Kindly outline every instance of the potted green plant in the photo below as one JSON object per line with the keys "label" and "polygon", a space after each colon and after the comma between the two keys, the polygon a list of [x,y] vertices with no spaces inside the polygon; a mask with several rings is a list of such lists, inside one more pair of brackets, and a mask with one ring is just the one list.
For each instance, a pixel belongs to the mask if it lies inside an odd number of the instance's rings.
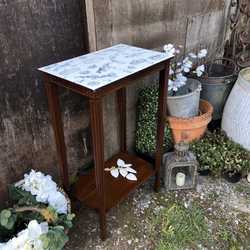
{"label": "potted green plant", "polygon": [[42,250],[62,250],[68,240],[67,233],[72,226],[72,221],[75,215],[71,213],[71,209],[70,202],[66,194],[57,185],[52,179],[51,176],[32,170],[30,173],[25,175],[24,179],[15,184],[10,186],[10,194],[13,204],[10,208],[6,208],[0,212],[0,249],[3,250],[27,250],[31,249]]}
{"label": "potted green plant", "polygon": [[[173,60],[170,66],[170,70],[169,75],[170,75],[168,91],[168,111],[170,116],[182,118],[188,118],[197,116],[199,112],[200,93],[201,89],[201,83],[196,79],[188,77],[187,76],[192,73],[196,78],[201,77],[205,71],[204,60],[207,54],[207,49],[201,49],[197,54],[193,53],[189,53],[186,55],[182,55],[180,59]],[[176,47],[172,44],[168,44],[164,46],[164,51],[169,54],[177,58],[180,51],[180,46]]]}
{"label": "potted green plant", "polygon": [[247,174],[249,170],[250,166],[250,157],[249,152],[242,147],[238,144],[229,139],[224,132],[217,130],[212,133],[208,132],[200,141],[196,141],[191,144],[191,148],[196,155],[198,160],[200,164],[200,168],[199,170],[202,174],[204,170],[209,171],[216,176],[221,175],[230,182],[234,183],[240,180],[243,174]]}

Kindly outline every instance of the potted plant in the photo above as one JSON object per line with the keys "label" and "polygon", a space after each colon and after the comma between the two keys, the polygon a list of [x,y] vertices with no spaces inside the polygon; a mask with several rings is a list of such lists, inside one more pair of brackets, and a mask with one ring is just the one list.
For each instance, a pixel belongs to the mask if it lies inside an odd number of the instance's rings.
{"label": "potted plant", "polygon": [[[201,83],[196,79],[188,77],[187,76],[192,73],[197,78],[202,76],[205,70],[205,67],[203,63],[207,53],[207,49],[201,49],[197,54],[193,53],[189,53],[183,56],[178,60],[173,60],[170,66],[170,70],[169,75],[170,75],[168,91],[168,111],[170,116],[184,118],[194,117],[198,115],[199,109],[200,94],[201,88]],[[172,44],[168,44],[164,46],[164,51],[169,54],[173,56],[177,56],[180,52],[180,46],[176,47]]]}
{"label": "potted plant", "polygon": [[14,205],[1,211],[0,216],[0,250],[7,250],[31,249],[42,250],[62,250],[68,240],[67,233],[68,229],[72,227],[72,221],[75,215],[71,213],[71,209],[70,202],[66,194],[57,185],[52,179],[51,176],[32,170],[30,173],[25,175],[24,179],[15,184],[10,186],[10,194],[13,204]]}
{"label": "potted plant", "polygon": [[250,156],[248,151],[247,151],[238,144],[229,139],[224,132],[217,130],[212,133],[208,132],[200,141],[196,141],[191,144],[191,150],[195,153],[200,164],[199,172],[202,174],[208,171],[217,176],[221,175],[230,182],[234,183],[240,180],[242,175],[248,171],[250,167]]}

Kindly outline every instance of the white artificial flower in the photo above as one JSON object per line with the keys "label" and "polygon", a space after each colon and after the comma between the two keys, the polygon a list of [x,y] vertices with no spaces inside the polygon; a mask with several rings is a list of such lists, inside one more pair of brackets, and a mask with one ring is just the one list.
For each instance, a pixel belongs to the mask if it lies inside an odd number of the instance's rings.
{"label": "white artificial flower", "polygon": [[190,57],[185,57],[185,59],[183,61],[182,65],[182,69],[185,73],[189,73],[193,65],[193,62],[188,58]]}
{"label": "white artificial flower", "polygon": [[173,80],[169,79],[168,84],[168,91],[171,91],[173,87]]}
{"label": "white artificial flower", "polygon": [[117,167],[105,168],[105,171],[110,171],[111,175],[115,178],[118,178],[120,173],[121,175],[121,176],[127,179],[132,181],[136,181],[137,179],[136,175],[134,175],[138,172],[130,166],[132,166],[132,164],[126,164],[124,160],[120,159],[118,159],[117,162]]}
{"label": "white artificial flower", "polygon": [[49,205],[54,208],[57,212],[57,213],[62,214],[67,214],[68,210],[67,205],[67,201],[65,197],[61,192],[57,191],[50,194],[48,200]]}
{"label": "white artificial flower", "polygon": [[171,56],[174,56],[176,52],[176,50],[173,44],[168,44],[163,46],[165,47],[163,48],[165,52]]}
{"label": "white artificial flower", "polygon": [[189,56],[194,59],[198,58],[197,57],[197,55],[191,52],[190,54],[189,52]]}
{"label": "white artificial flower", "polygon": [[31,221],[30,222],[28,225],[28,228],[29,238],[35,240],[39,238],[42,234],[46,234],[48,231],[48,223],[44,222],[40,224],[35,220]]}
{"label": "white artificial flower", "polygon": [[18,233],[17,237],[15,237],[10,240],[6,243],[2,244],[0,244],[0,250],[44,250],[42,241],[40,239],[41,235],[48,233],[48,224],[44,222],[40,224],[35,220],[32,221],[30,221],[27,228]]}
{"label": "white artificial flower", "polygon": [[182,73],[178,73],[176,76],[176,79],[174,80],[169,80],[169,84],[168,89],[169,91],[173,90],[174,92],[178,91],[178,89],[186,84],[187,78],[188,77],[185,77]]}
{"label": "white artificial flower", "polygon": [[201,65],[197,67],[195,71],[197,76],[199,77],[203,76],[202,75],[205,71],[205,66],[203,65]]}
{"label": "white artificial flower", "polygon": [[32,171],[28,174],[25,174],[24,179],[24,183],[22,186],[25,191],[31,192],[32,195],[36,196],[36,200],[39,202],[43,202],[43,203],[47,202],[48,197],[49,193],[54,192],[56,192],[57,188],[57,187],[56,183],[52,180],[51,176],[48,175],[46,176],[40,172],[37,172],[33,170],[30,170]]}
{"label": "white artificial flower", "polygon": [[171,66],[169,70],[169,75],[173,75],[174,73],[174,71]]}
{"label": "white artificial flower", "polygon": [[201,58],[199,59],[206,57],[207,53],[208,53],[207,49],[201,49],[198,54],[198,58]]}

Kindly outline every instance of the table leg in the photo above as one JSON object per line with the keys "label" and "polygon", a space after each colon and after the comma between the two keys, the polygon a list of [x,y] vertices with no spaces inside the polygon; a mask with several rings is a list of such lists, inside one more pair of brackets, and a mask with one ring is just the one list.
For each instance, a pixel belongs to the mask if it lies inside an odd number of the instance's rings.
{"label": "table leg", "polygon": [[45,86],[47,94],[50,113],[51,117],[51,121],[53,128],[54,132],[57,151],[60,169],[60,173],[64,189],[68,192],[69,190],[69,180],[68,169],[67,158],[65,142],[64,137],[64,132],[62,123],[60,107],[57,88],[58,88],[56,85],[52,84],[47,81],[45,81]]}
{"label": "table leg", "polygon": [[155,179],[155,191],[158,191],[160,186],[160,167],[162,163],[163,148],[164,138],[164,132],[166,120],[167,106],[167,101],[168,85],[169,67],[169,63],[167,63],[165,68],[161,72],[160,70],[159,87],[159,91],[158,110],[158,114],[157,135],[156,149],[155,164],[155,172],[156,170]]}
{"label": "table leg", "polygon": [[120,119],[119,118],[120,143],[120,151],[122,152],[126,152],[127,150],[126,133],[126,88],[123,88],[117,91],[117,99],[119,115]]}
{"label": "table leg", "polygon": [[104,168],[104,145],[103,122],[103,114],[102,99],[90,99],[90,118],[91,122],[92,140],[92,144],[93,152],[95,167],[95,176],[96,186],[99,204],[100,227],[101,234],[100,235],[102,240],[105,240],[107,238],[106,225],[106,216],[105,195],[105,191]]}

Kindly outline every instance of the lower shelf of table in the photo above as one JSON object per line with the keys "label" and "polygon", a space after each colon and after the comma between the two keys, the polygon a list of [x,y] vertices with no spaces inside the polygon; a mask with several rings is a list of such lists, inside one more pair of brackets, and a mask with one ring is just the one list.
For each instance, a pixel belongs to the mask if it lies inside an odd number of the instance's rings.
{"label": "lower shelf of table", "polygon": [[[131,163],[133,168],[137,171],[137,181],[131,181],[124,178],[121,175],[117,178],[112,177],[109,172],[104,171],[104,175],[105,185],[104,192],[106,203],[106,211],[117,205],[121,201],[126,198],[129,193],[134,190],[140,185],[146,181],[147,181],[149,177],[154,176],[155,172],[151,164],[144,160],[135,156],[123,153],[119,153],[110,159],[105,163],[105,168],[109,168],[116,165],[117,159],[122,159],[127,163]],[[95,173],[93,169],[89,174],[80,176],[78,181],[73,188],[74,196],[80,201],[81,201],[89,207],[92,208],[98,208],[99,204],[96,190],[95,179]]]}

